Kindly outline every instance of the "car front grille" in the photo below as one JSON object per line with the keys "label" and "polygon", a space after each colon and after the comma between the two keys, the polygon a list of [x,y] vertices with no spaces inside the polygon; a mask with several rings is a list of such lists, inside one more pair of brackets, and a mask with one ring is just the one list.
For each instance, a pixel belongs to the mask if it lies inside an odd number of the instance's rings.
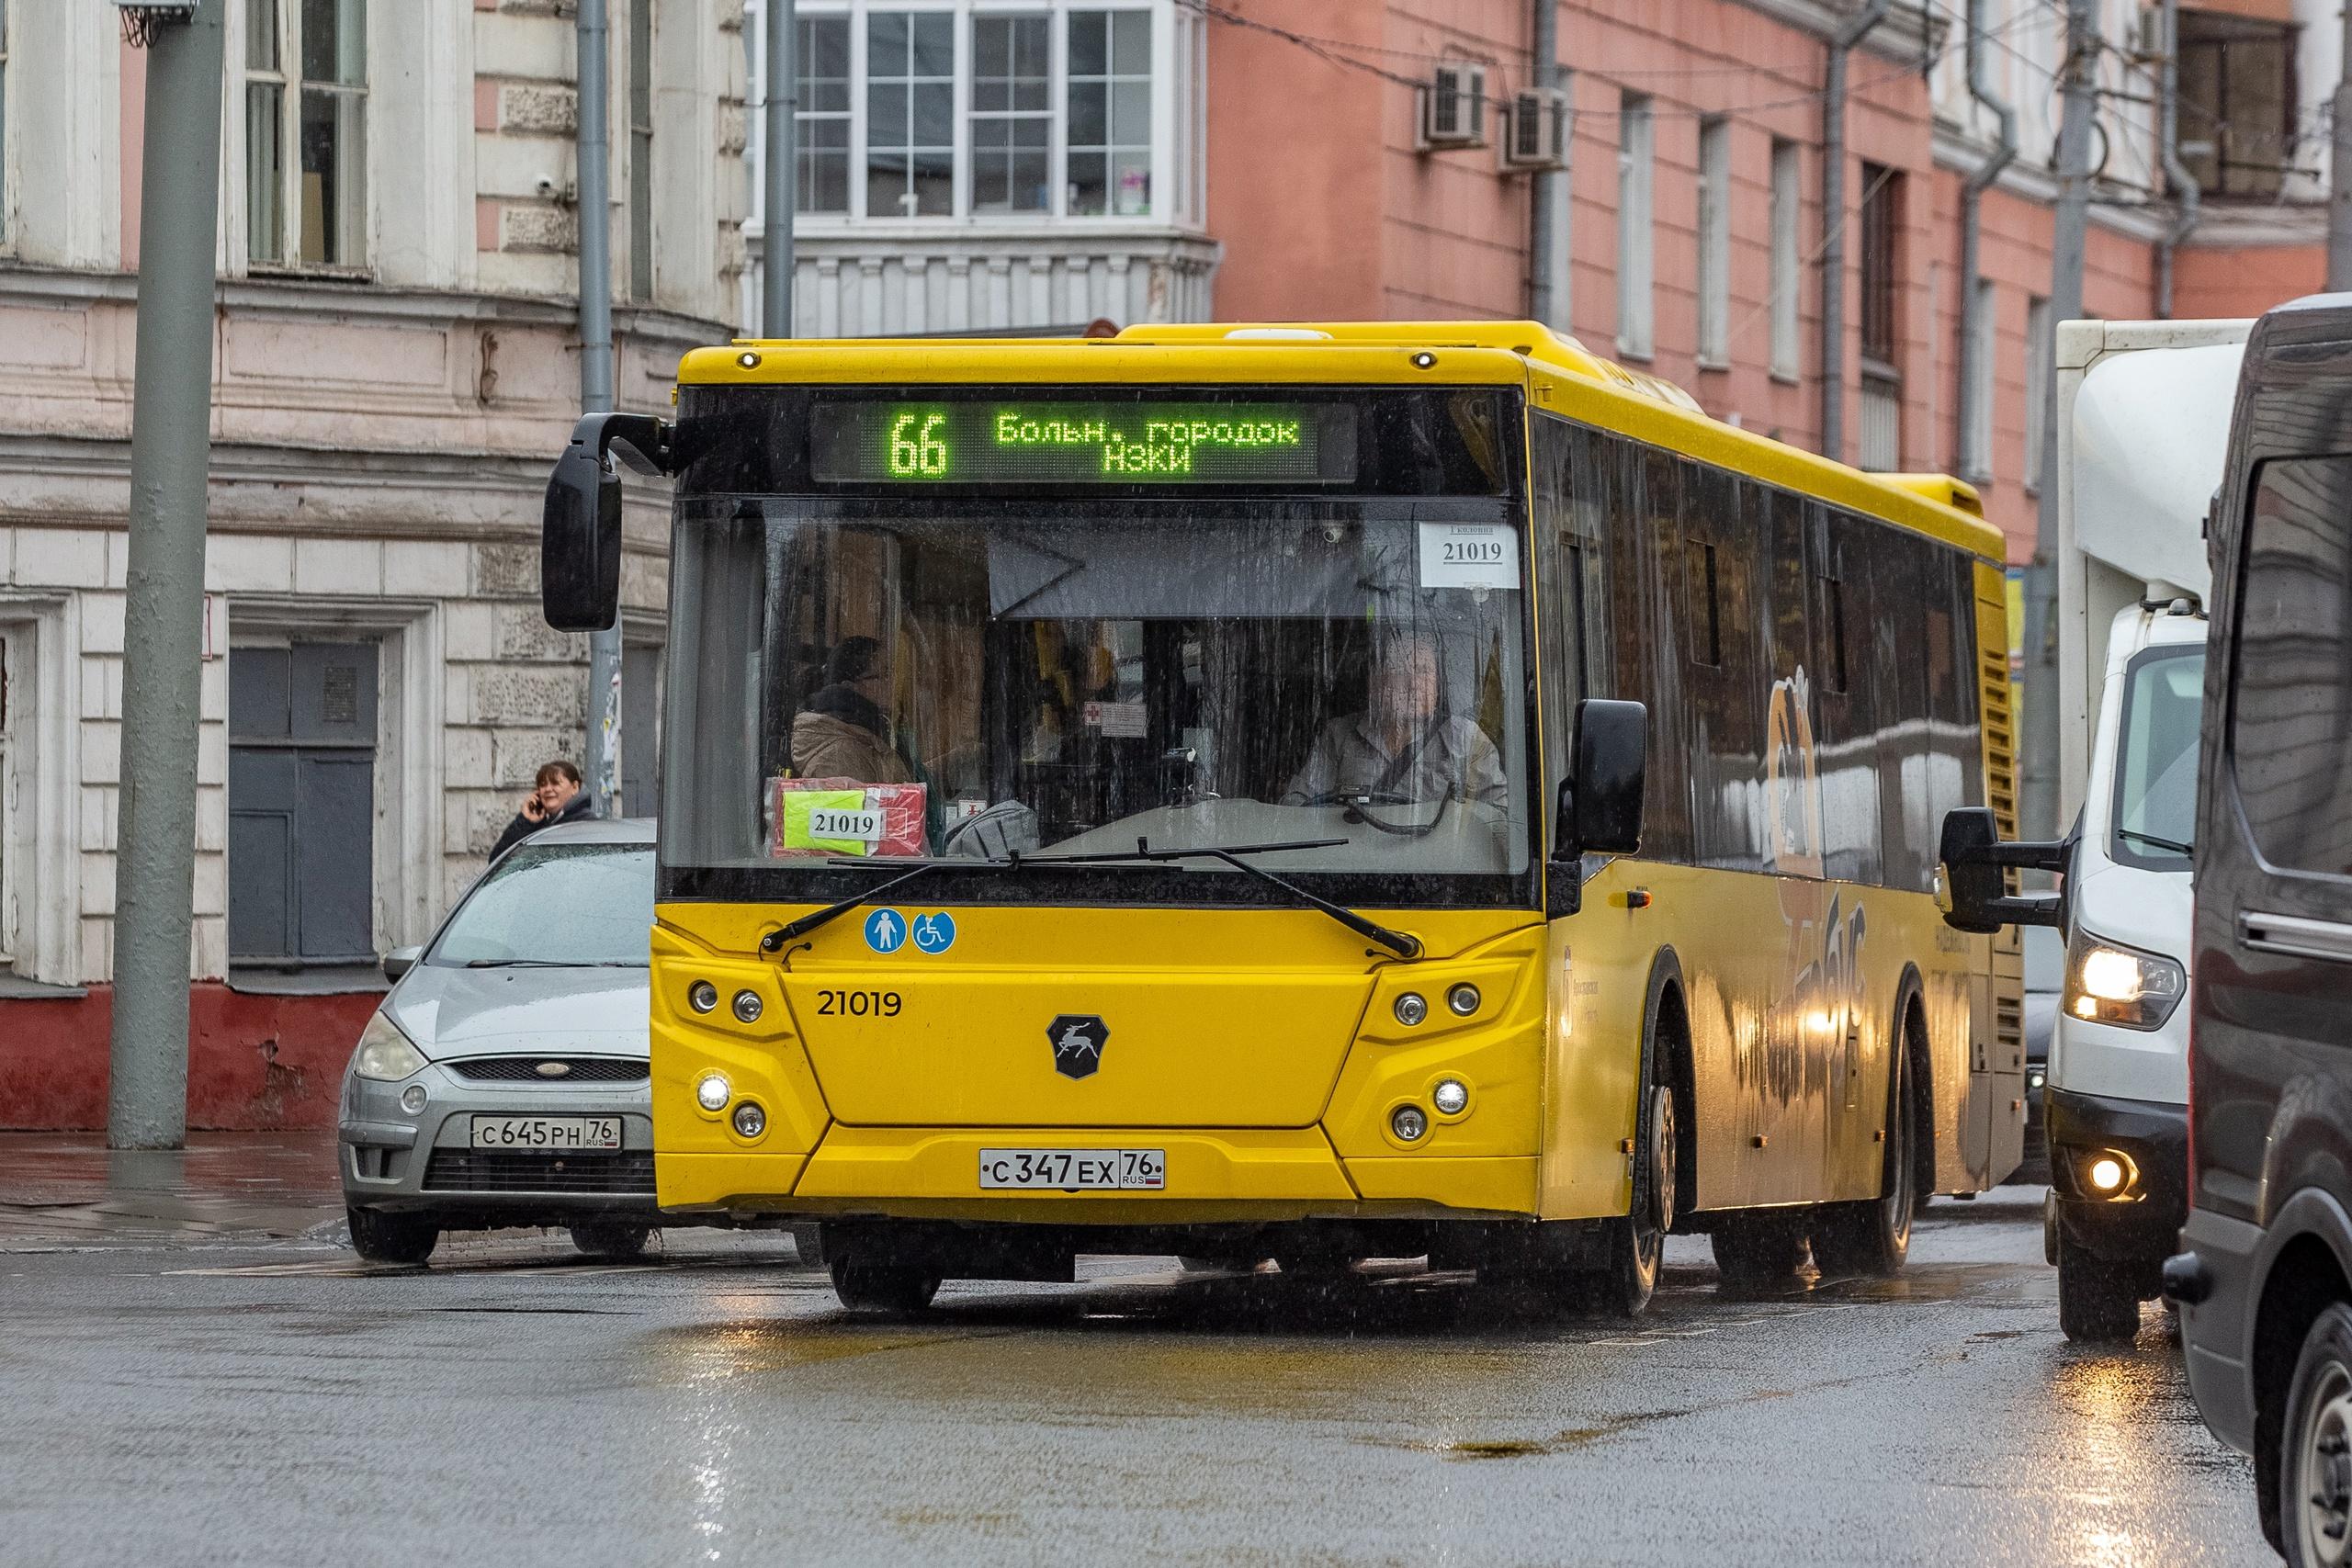
{"label": "car front grille", "polygon": [[[456,1059],[446,1064],[451,1071],[470,1081],[537,1082],[552,1084],[638,1082],[648,1079],[650,1073],[648,1061],[624,1058],[516,1055]],[[540,1072],[542,1065],[560,1065],[567,1070],[561,1073]]]}
{"label": "car front grille", "polygon": [[590,1193],[651,1196],[655,1190],[651,1151],[547,1154],[438,1147],[431,1152],[423,1185],[425,1190],[535,1193]]}

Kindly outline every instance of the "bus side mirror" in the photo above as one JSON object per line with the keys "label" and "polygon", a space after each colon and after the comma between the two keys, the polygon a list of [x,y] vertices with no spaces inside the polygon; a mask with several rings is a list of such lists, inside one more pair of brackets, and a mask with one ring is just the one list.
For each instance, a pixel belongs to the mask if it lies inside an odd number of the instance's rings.
{"label": "bus side mirror", "polygon": [[1585,853],[1630,854],[1638,852],[1645,786],[1646,755],[1646,709],[1641,703],[1589,698],[1577,704],[1572,746],[1573,775],[1561,785],[1552,852],[1555,860],[1577,860]]}
{"label": "bus side mirror", "polygon": [[550,626],[564,631],[601,631],[613,626],[617,618],[622,544],[622,491],[614,456],[647,475],[673,472],[672,426],[652,416],[605,412],[587,415],[577,422],[569,446],[558,459],[548,483],[543,511],[541,576],[543,612]]}
{"label": "bus side mirror", "polygon": [[1989,807],[1964,807],[1946,814],[1940,841],[1941,874],[1939,898],[1948,925],[1974,934],[1994,934],[2008,924],[2058,927],[2064,925],[2064,895],[2053,893],[2010,896],[2004,873],[2010,866],[2064,874],[2071,857],[2071,842],[1999,841],[1996,814]]}

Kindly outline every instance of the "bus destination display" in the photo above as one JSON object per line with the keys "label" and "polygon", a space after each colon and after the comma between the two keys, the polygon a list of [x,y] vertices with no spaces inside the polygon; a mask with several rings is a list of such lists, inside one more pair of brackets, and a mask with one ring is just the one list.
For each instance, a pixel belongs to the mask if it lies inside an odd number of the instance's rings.
{"label": "bus destination display", "polygon": [[1357,476],[1356,410],[1348,404],[1130,402],[1011,400],[932,402],[820,401],[811,408],[811,476],[820,482],[998,484],[1351,483]]}

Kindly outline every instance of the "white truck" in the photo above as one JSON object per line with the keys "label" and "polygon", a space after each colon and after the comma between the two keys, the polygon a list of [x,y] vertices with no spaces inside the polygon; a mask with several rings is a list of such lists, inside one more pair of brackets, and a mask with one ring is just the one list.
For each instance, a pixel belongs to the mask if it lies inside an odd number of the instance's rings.
{"label": "white truck", "polygon": [[[2187,1209],[2188,968],[2191,942],[2193,831],[2209,588],[2203,523],[2221,478],[2248,321],[2064,322],[2056,337],[2062,818],[2075,822],[2063,845],[1977,845],[1975,878],[1947,856],[1956,922],[2050,924],[2065,935],[2065,964],[2047,1057],[2042,1122],[2052,1168],[2044,1247],[2059,1272],[2060,1324],[2070,1339],[2128,1339],[2137,1329],[2139,1303],[2154,1297]],[[2063,866],[2062,892],[2044,897],[2002,897],[1996,865]]]}

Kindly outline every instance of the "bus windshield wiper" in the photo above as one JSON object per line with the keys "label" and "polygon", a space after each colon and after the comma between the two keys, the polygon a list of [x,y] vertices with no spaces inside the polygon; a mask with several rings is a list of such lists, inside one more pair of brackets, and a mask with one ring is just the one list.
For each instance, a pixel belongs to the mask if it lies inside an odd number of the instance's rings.
{"label": "bus windshield wiper", "polygon": [[2115,830],[2118,836],[2187,857],[2193,857],[2193,845],[2126,827],[2118,826]]}
{"label": "bus windshield wiper", "polygon": [[1241,857],[1257,854],[1344,846],[1351,840],[1336,838],[1306,840],[1153,851],[1140,839],[1135,851],[1027,858],[1025,864],[1093,864],[1154,863],[1162,863],[1191,859],[1216,859],[1259,878],[1306,906],[1319,910],[1358,934],[1408,960],[1419,956],[1423,945],[1410,934],[1396,931],[1346,908],[1323,898]]}
{"label": "bus windshield wiper", "polygon": [[[949,856],[918,860],[899,874],[852,897],[794,919],[762,938],[760,952],[775,954],[786,943],[813,931],[865,904],[879,900],[889,892],[944,867],[982,867],[1012,868],[1020,863],[1017,859],[993,859],[973,856]],[[830,859],[829,865],[866,869],[879,865],[904,866],[911,863],[905,860],[882,861],[853,857]]]}

